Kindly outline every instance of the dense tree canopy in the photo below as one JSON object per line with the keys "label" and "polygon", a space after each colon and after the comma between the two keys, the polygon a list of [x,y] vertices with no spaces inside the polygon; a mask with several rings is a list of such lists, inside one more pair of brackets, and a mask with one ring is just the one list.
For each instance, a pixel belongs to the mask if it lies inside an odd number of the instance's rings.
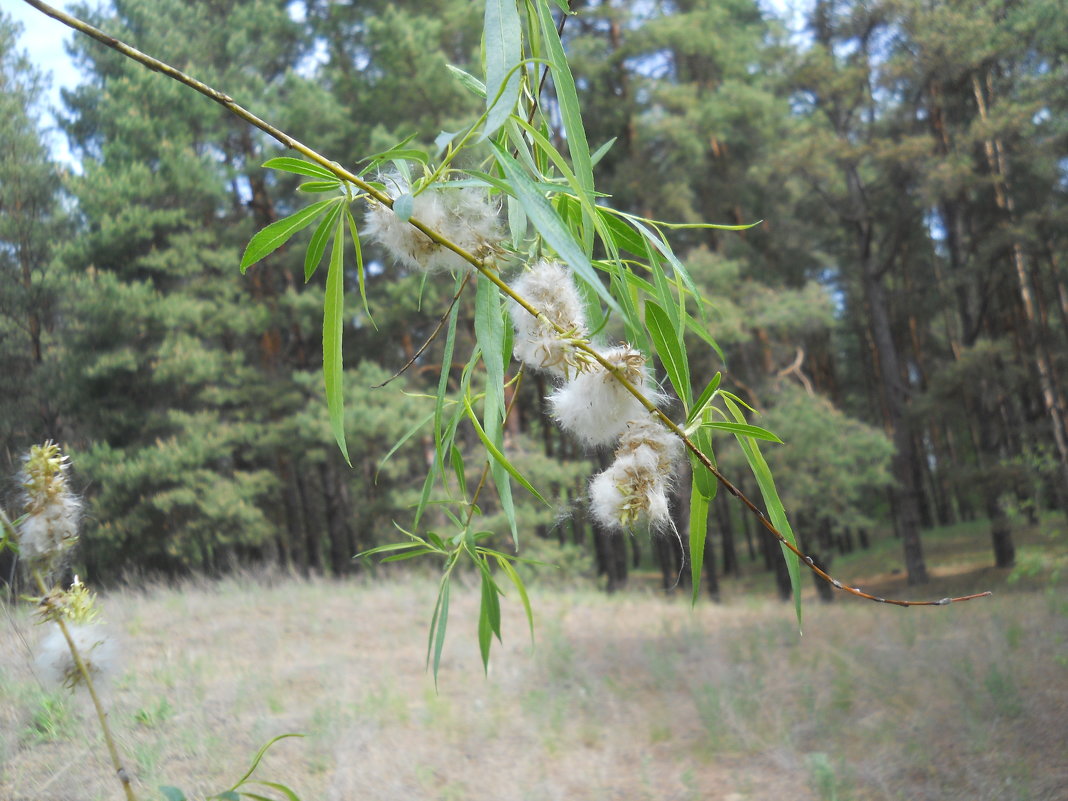
{"label": "dense tree canopy", "polygon": [[[691,336],[692,363],[709,377],[719,369],[788,444],[768,452],[784,498],[814,552],[850,546],[856,528],[890,527],[902,537],[910,580],[925,580],[921,528],[979,515],[991,518],[997,564],[1012,564],[1011,513],[1068,508],[1066,197],[1068,37],[1051,0],[1016,5],[822,0],[808,8],[805,35],[792,37],[752,0],[574,4],[564,26],[593,147],[615,140],[597,167],[599,186],[621,208],[674,222],[762,223],[743,233],[679,229],[674,245],[713,304],[707,323],[719,351]],[[350,469],[332,445],[319,376],[322,275],[305,284],[300,248],[283,248],[241,277],[236,267],[249,236],[302,203],[294,185],[259,168],[279,148],[203,99],[87,40],[74,40],[85,82],[65,94],[61,120],[79,169],[62,175],[42,145],[36,111],[42,79],[20,53],[15,26],[0,18],[0,437],[8,475],[20,451],[48,436],[69,445],[91,509],[80,560],[100,579],[129,569],[218,571],[261,560],[332,574],[353,570],[352,554],[386,538],[417,497],[432,445],[416,434],[383,463],[392,446],[432,409],[419,395],[438,383],[434,358],[421,358],[390,388],[374,390],[407,362],[436,327],[454,289],[449,277],[413,275],[367,249],[367,310],[352,304],[345,329]],[[114,0],[87,15],[95,24],[213,84],[347,166],[411,136],[428,146],[478,109],[448,64],[478,72],[481,10],[462,0],[427,3]],[[663,541],[644,554],[639,540],[605,534],[590,521],[580,500],[592,465],[601,460],[547,422],[543,378],[521,382],[506,444],[567,515],[521,505],[520,517],[549,556],[587,550],[612,588],[625,581],[628,563],[654,557],[672,578],[681,553]],[[720,497],[712,511],[709,574],[737,569],[742,517]],[[457,336],[473,339],[473,305],[463,299]],[[551,81],[541,102],[554,110]]]}

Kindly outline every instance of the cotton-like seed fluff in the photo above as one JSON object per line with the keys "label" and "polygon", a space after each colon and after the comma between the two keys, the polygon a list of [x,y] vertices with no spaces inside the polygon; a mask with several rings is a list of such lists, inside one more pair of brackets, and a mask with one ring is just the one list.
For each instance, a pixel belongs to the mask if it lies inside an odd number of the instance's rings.
{"label": "cotton-like seed fluff", "polygon": [[570,270],[560,262],[540,260],[511,283],[515,292],[540,311],[545,319],[536,318],[514,301],[509,305],[515,328],[513,351],[516,358],[532,368],[544,370],[560,376],[566,376],[573,361],[573,346],[551,325],[554,323],[575,336],[586,337],[586,323],[583,303]]}
{"label": "cotton-like seed fluff", "polygon": [[[67,622],[67,627],[82,659],[94,681],[111,674],[117,662],[117,649],[114,639],[110,636],[106,627],[99,624],[79,624]],[[36,664],[45,679],[54,684],[70,687],[77,685],[83,678],[71,653],[65,637],[57,624],[50,623],[48,632],[39,648]]]}
{"label": "cotton-like seed fluff", "polygon": [[43,563],[47,572],[49,564],[77,541],[82,502],[70,491],[67,480],[68,460],[54,443],[48,442],[43,445],[33,446],[25,460],[19,479],[22,488],[26,514],[18,529],[20,554],[31,563]]}
{"label": "cotton-like seed fluff", "polygon": [[591,512],[601,525],[610,529],[619,529],[628,527],[646,518],[653,529],[661,529],[670,525],[670,518],[667,493],[670,486],[666,476],[660,472],[660,455],[653,447],[642,445],[618,455],[610,467],[593,478],[590,485]]}
{"label": "cotton-like seed fluff", "polygon": [[[648,415],[648,411],[611,373],[598,363],[594,363],[548,397],[554,417],[562,427],[590,446],[612,445],[625,432],[628,422]],[[640,352],[628,346],[620,346],[600,352],[606,361],[622,370],[626,378],[656,404],[664,397],[653,390],[644,358]]]}
{"label": "cotton-like seed fluff", "polygon": [[[500,240],[497,211],[488,198],[486,191],[478,187],[453,187],[433,185],[413,197],[411,216],[473,255],[486,246],[496,245]],[[470,264],[459,255],[437,243],[385,205],[371,201],[365,216],[363,233],[368,239],[381,245],[401,264],[410,268],[427,272],[470,269]],[[396,198],[410,192],[410,183],[398,173],[394,172],[381,176],[388,193]]]}

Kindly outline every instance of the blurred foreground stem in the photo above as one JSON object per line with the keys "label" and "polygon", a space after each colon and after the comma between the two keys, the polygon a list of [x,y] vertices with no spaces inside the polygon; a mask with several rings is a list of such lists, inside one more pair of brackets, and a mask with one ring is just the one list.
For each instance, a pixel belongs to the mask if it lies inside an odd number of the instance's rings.
{"label": "blurred foreground stem", "polygon": [[[107,714],[100,700],[88,669],[72,637],[61,610],[51,618],[59,627],[66,641],[71,654],[92,699],[116,775],[122,785],[127,801],[138,801],[131,784],[130,777],[122,763],[118,750],[107,721]],[[49,604],[50,592],[44,581],[39,569],[33,569],[32,574],[46,604]]]}

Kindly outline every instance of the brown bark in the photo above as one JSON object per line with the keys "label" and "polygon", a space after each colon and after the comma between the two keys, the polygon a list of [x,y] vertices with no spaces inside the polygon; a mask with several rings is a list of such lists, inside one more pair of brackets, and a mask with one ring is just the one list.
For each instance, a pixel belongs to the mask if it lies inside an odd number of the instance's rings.
{"label": "brown bark", "polygon": [[[862,288],[870,314],[869,324],[873,343],[878,358],[880,378],[879,387],[895,447],[892,470],[898,482],[891,488],[892,506],[903,545],[905,565],[910,585],[926,583],[928,579],[920,535],[920,507],[914,469],[916,457],[911,430],[905,414],[908,402],[908,391],[903,381],[897,347],[893,337],[883,276],[885,265],[878,262],[873,245],[873,224],[870,219],[863,219],[854,226],[860,265]],[[860,195],[860,180],[854,168],[849,168],[848,176],[854,198]]]}
{"label": "brown bark", "polygon": [[[1054,375],[1052,362],[1045,346],[1045,338],[1039,328],[1036,309],[1035,291],[1029,274],[1022,244],[1018,236],[1012,236],[1010,254],[1022,315],[1022,332],[1025,339],[1025,346],[1037,374],[1044,411],[1049,420],[1062,474],[1060,505],[1062,509],[1068,510],[1065,495],[1068,490],[1068,431],[1064,407]],[[985,139],[982,147],[993,179],[995,202],[1010,224],[1016,223],[1014,198],[1011,193],[1003,143],[997,138]],[[987,72],[985,89],[977,74],[972,76],[972,87],[980,119],[988,121],[987,99],[993,96],[992,76]]]}

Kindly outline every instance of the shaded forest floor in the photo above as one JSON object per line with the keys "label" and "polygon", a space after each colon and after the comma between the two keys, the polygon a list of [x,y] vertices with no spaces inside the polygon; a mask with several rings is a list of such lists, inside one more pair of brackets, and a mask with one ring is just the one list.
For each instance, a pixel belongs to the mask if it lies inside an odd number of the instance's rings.
{"label": "shaded forest floor", "polygon": [[[261,767],[261,777],[285,782],[309,799],[576,800],[939,799],[1068,800],[1068,593],[1049,582],[1049,568],[1064,558],[1064,536],[1051,546],[1036,529],[1021,539],[1021,562],[1044,566],[1010,583],[1006,571],[988,571],[989,547],[969,529],[943,531],[927,540],[934,580],[924,596],[993,588],[994,597],[946,608],[897,609],[846,599],[827,606],[809,602],[801,638],[790,608],[759,593],[741,594],[749,580],[727,583],[727,603],[690,609],[686,601],[643,590],[609,596],[575,589],[534,588],[537,644],[533,651],[517,599],[505,604],[504,644],[496,648],[488,677],[483,676],[476,639],[477,584],[454,593],[439,690],[424,671],[425,639],[436,584],[431,577],[341,583],[260,576],[113,592],[103,598],[105,617],[122,642],[123,660],[106,693],[114,724],[144,800],[158,798],[158,784],[180,785],[190,796],[223,790],[239,777],[258,746],[282,732],[306,732],[307,738],[280,742]],[[120,796],[85,699],[46,692],[36,681],[27,653],[39,637],[24,603],[8,613],[0,628],[0,800],[7,801],[86,801]],[[893,542],[837,562],[837,575],[892,594],[905,579],[891,571],[899,558]]]}

